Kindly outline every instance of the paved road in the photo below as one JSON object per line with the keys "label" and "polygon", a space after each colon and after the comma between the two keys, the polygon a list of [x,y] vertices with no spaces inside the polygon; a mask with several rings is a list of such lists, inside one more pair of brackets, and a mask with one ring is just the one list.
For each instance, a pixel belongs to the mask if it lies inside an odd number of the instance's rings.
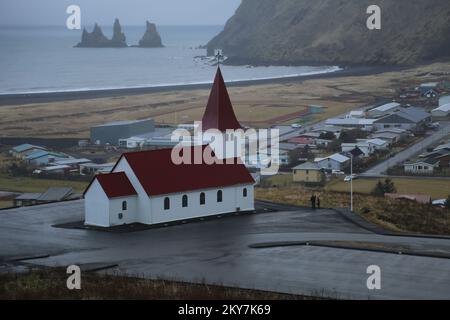
{"label": "paved road", "polygon": [[362,176],[382,176],[388,169],[393,167],[401,163],[406,161],[416,155],[424,151],[429,147],[437,143],[446,136],[450,134],[450,123],[442,123],[441,128],[431,135],[419,142],[400,152],[396,154],[392,157],[381,163],[371,168],[362,174]]}
{"label": "paved road", "polygon": [[[258,214],[218,219],[202,222],[130,233],[114,233],[74,229],[55,228],[51,225],[77,221],[83,218],[83,201],[62,203],[0,211],[0,265],[3,258],[3,269],[7,270],[12,266],[5,261],[12,258],[41,255],[50,255],[46,258],[30,260],[25,262],[49,266],[67,266],[71,264],[117,264],[118,268],[107,270],[110,272],[196,282],[202,282],[247,288],[299,294],[312,294],[320,292],[327,296],[350,298],[450,299],[450,259],[445,259],[391,254],[365,251],[306,246],[259,249],[249,248],[255,244],[277,241],[319,241],[324,240],[357,241],[403,245],[418,250],[434,250],[450,253],[450,240],[421,238],[383,236],[372,233],[353,224],[332,210],[317,210],[283,207],[287,211]],[[366,286],[367,267],[374,264],[379,265],[382,271],[382,291],[369,291]]]}

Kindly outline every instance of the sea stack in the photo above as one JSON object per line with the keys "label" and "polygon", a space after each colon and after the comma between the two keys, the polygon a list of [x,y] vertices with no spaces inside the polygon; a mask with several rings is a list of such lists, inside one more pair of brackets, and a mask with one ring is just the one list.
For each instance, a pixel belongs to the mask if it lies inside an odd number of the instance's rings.
{"label": "sea stack", "polygon": [[92,32],[88,32],[85,28],[83,30],[81,42],[76,45],[76,47],[101,47],[106,46],[109,42],[109,41],[104,35],[101,29],[98,24],[95,24],[94,28]]}
{"label": "sea stack", "polygon": [[127,47],[126,38],[123,32],[122,31],[119,19],[116,18],[114,23],[113,30],[113,36],[111,41],[111,45],[114,47]]}
{"label": "sea stack", "polygon": [[146,48],[154,48],[163,47],[161,38],[158,32],[154,23],[150,23],[149,21],[146,21],[146,31],[144,35],[140,41],[139,42],[139,47]]}
{"label": "sea stack", "polygon": [[116,48],[127,47],[126,38],[122,31],[120,23],[117,18],[114,23],[114,27],[113,36],[111,40],[106,37],[103,33],[99,25],[96,23],[92,32],[88,32],[85,28],[83,30],[81,42],[74,47],[87,48]]}

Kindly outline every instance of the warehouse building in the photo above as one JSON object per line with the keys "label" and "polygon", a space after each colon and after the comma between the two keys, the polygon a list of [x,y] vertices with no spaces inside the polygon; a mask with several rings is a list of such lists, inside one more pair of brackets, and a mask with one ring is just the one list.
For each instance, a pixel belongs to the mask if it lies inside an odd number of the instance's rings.
{"label": "warehouse building", "polygon": [[120,121],[112,122],[96,126],[91,128],[90,132],[91,142],[94,144],[102,145],[109,144],[114,145],[118,145],[120,139],[123,139],[144,134],[150,133],[155,131],[155,125],[153,119],[146,119],[144,120]]}

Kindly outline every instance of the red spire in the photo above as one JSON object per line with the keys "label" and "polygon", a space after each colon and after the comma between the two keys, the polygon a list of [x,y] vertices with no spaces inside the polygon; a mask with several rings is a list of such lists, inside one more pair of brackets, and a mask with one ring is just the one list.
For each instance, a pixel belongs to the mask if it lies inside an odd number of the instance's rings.
{"label": "red spire", "polygon": [[227,90],[220,68],[218,67],[213,86],[212,87],[209,99],[202,121],[202,130],[205,131],[209,129],[217,129],[223,132],[229,129],[240,129],[242,128],[235,115]]}

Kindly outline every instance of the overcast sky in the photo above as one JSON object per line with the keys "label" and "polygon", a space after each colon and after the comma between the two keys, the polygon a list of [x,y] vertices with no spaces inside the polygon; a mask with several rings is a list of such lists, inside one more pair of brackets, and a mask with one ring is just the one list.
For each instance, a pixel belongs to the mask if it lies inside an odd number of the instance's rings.
{"label": "overcast sky", "polygon": [[0,0],[0,25],[64,25],[67,17],[66,8],[72,4],[80,5],[82,25],[91,25],[96,22],[105,25],[112,24],[114,18],[118,17],[123,25],[143,25],[147,19],[159,25],[223,25],[233,14],[242,0]]}

